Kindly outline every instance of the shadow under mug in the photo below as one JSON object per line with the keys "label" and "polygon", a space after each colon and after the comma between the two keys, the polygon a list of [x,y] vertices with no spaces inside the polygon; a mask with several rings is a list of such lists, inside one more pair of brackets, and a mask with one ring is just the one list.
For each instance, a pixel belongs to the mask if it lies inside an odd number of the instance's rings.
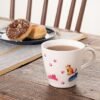
{"label": "shadow under mug", "polygon": [[[73,86],[76,85],[76,81],[77,79],[79,69],[82,69],[92,64],[96,57],[96,55],[94,49],[90,48],[91,47],[86,47],[86,45],[80,42],[74,40],[58,39],[56,40],[52,40],[45,42],[41,45],[42,49],[42,53],[45,69],[48,79],[50,85],[58,88],[68,88]],[[70,46],[77,47],[78,49],[66,51],[62,51],[52,50],[47,47],[58,46],[60,45],[65,46]],[[88,50],[90,53],[91,51],[91,59],[84,64],[82,65],[83,60],[85,52],[86,54]]]}

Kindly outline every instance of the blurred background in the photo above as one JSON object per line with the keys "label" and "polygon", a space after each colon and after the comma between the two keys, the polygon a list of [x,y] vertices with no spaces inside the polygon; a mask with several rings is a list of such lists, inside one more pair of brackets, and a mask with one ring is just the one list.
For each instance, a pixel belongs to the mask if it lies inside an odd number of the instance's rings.
{"label": "blurred background", "polygon": [[[87,3],[85,12],[82,25],[81,30],[81,32],[89,33],[90,34],[100,35],[100,15],[99,11],[100,7],[100,0],[88,0]],[[41,7],[43,7],[43,0],[33,0],[33,2],[31,22],[37,23],[39,24],[40,22],[42,10]],[[53,26],[54,20],[56,13],[57,8],[58,0],[49,0],[48,11],[46,25],[49,26]],[[27,0],[16,0],[15,7],[16,5],[15,10],[15,18],[25,18],[27,6]],[[71,0],[64,0],[63,5],[62,13],[60,23],[60,28],[64,28],[65,26],[68,15],[68,11],[70,6]],[[5,17],[9,18],[10,2],[10,0],[0,0],[0,15],[1,17]],[[78,9],[80,6],[82,0],[77,0],[77,4],[75,10],[75,12],[72,25],[71,29],[74,30],[75,26],[76,20],[77,19],[79,10]]]}

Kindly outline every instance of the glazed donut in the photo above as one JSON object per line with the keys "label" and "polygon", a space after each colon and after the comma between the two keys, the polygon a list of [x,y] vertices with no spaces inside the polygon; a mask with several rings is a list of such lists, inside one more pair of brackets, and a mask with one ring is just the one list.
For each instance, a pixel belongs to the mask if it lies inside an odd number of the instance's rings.
{"label": "glazed donut", "polygon": [[19,41],[25,40],[23,39],[27,38],[31,31],[31,26],[29,22],[23,19],[16,19],[18,20],[14,20],[11,24],[9,24],[7,28],[6,33],[9,39]]}
{"label": "glazed donut", "polygon": [[46,28],[42,25],[32,25],[32,30],[28,37],[28,38],[33,39],[40,39],[44,38],[47,32]]}

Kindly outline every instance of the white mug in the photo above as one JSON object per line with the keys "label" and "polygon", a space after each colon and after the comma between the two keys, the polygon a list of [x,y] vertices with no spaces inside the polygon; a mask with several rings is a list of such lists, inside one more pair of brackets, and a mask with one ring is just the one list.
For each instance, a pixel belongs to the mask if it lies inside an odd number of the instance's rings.
{"label": "white mug", "polygon": [[[86,47],[86,45],[80,42],[74,40],[58,39],[56,40],[51,40],[43,43],[41,47],[42,47],[42,54],[45,68],[48,79],[50,85],[58,88],[68,88],[73,86],[76,85],[77,75],[78,77],[78,72],[79,70],[77,69],[82,69],[92,64],[96,57],[96,55],[94,49],[90,48],[91,47]],[[62,51],[52,50],[47,47],[58,46],[62,46],[60,45],[65,46],[70,46],[77,47],[78,49],[66,51]],[[90,60],[86,63],[82,65],[83,60],[84,56],[84,53],[87,53],[87,51],[90,51],[92,55]]]}

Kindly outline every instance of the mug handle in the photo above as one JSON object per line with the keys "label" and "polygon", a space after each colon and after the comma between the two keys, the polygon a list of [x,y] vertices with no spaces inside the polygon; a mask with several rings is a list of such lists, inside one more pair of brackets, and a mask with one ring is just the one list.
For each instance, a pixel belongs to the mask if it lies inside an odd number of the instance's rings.
{"label": "mug handle", "polygon": [[86,47],[84,50],[84,53],[83,54],[87,52],[88,51],[92,53],[92,58],[86,63],[81,66],[81,69],[85,68],[89,66],[94,62],[96,58],[96,54],[94,49],[90,47]]}

